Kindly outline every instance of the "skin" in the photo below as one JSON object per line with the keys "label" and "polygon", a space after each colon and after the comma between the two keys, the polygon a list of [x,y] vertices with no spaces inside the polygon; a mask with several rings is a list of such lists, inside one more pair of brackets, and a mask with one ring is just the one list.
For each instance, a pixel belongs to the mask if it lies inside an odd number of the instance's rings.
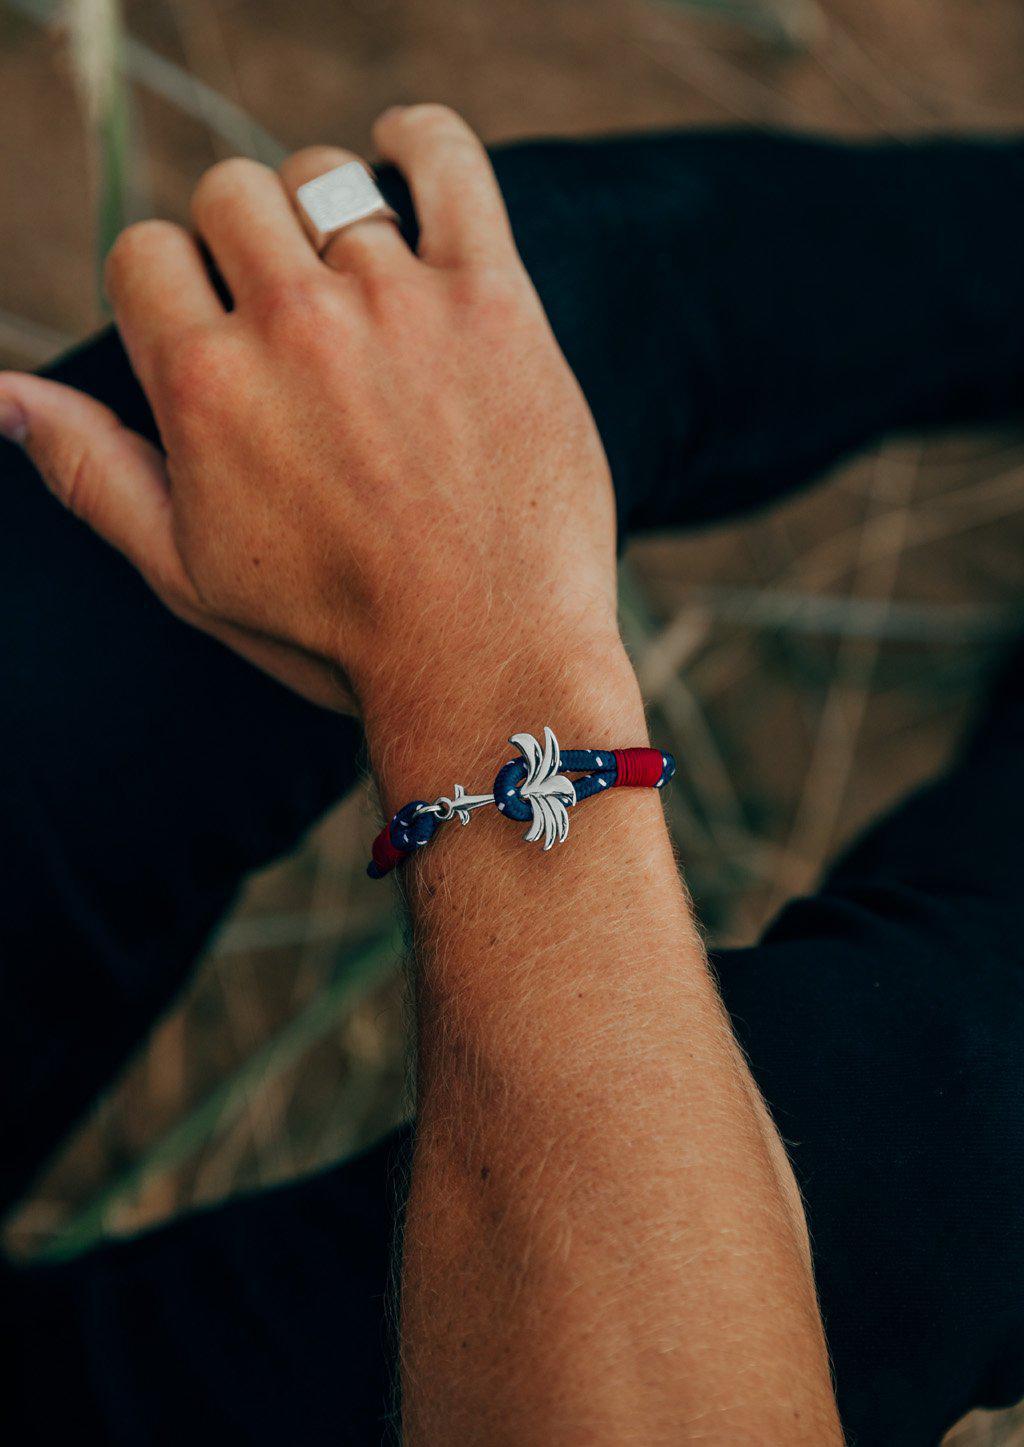
{"label": "skin", "polygon": [[[443,107],[416,106],[384,113],[374,142],[409,178],[423,234],[415,257],[389,221],[365,221],[341,233],[319,260],[298,225],[291,198],[301,182],[351,157],[328,147],[294,155],[279,175],[246,160],[218,164],[198,184],[191,219],[235,299],[226,313],[209,281],[194,234],[154,221],[127,230],[111,254],[107,281],[121,331],[159,423],[165,453],[129,433],[98,403],[40,378],[0,375],[0,426],[25,444],[54,493],[133,562],[168,606],[318,703],[360,712],[384,807],[492,781],[512,730],[551,725],[565,747],[646,744],[644,707],[616,627],[614,506],[608,469],[593,422],[516,254],[489,161],[468,127]],[[447,827],[404,871],[413,934],[418,1026],[417,1138],[403,1252],[401,1316],[403,1436],[414,1444],[832,1443],[841,1442],[798,1193],[780,1142],[727,1025],[654,793],[619,790],[573,811],[569,843],[548,854],[523,845],[496,811],[481,811],[468,831]]]}

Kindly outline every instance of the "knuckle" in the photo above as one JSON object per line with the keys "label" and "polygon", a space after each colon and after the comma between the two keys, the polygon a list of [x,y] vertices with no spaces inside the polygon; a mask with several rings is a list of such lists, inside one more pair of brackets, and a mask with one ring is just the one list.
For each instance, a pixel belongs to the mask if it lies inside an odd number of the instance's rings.
{"label": "knuckle", "polygon": [[105,265],[105,276],[108,282],[114,282],[128,270],[153,258],[169,239],[177,236],[178,228],[171,222],[152,219],[134,223],[120,233],[108,254]]}
{"label": "knuckle", "polygon": [[315,273],[307,276],[286,276],[268,280],[252,303],[263,329],[284,346],[314,346],[328,335],[336,340],[345,312],[338,289],[328,284],[326,279]]}
{"label": "knuckle", "polygon": [[360,279],[361,289],[369,311],[376,316],[383,318],[393,317],[410,325],[423,314],[426,297],[425,279],[418,275],[397,275],[384,265],[365,269]]}
{"label": "knuckle", "polygon": [[57,470],[60,480],[59,493],[65,506],[77,517],[88,522],[93,515],[96,493],[102,482],[94,453],[86,445],[78,445],[61,458]]}
{"label": "knuckle", "polygon": [[173,346],[164,357],[161,370],[162,387],[167,399],[178,413],[194,412],[220,388],[225,372],[225,356],[218,337],[211,329],[195,328],[177,338]]}
{"label": "knuckle", "polygon": [[312,145],[301,149],[291,154],[286,161],[282,169],[287,179],[297,185],[304,180],[314,178],[327,170],[360,158],[353,152],[339,147],[320,145]]}
{"label": "knuckle", "polygon": [[192,205],[193,214],[203,211],[212,204],[220,205],[226,200],[242,192],[255,179],[274,174],[270,169],[261,163],[246,157],[232,157],[217,162],[202,175],[193,192]]}
{"label": "knuckle", "polygon": [[434,102],[422,102],[409,107],[402,113],[401,120],[402,125],[411,130],[437,138],[447,135],[463,135],[467,129],[461,117],[449,106]]}
{"label": "knuckle", "polygon": [[308,172],[315,174],[324,157],[324,152],[322,147],[314,145],[312,146],[304,147],[290,154],[285,164],[290,170],[298,174]]}
{"label": "knuckle", "polygon": [[463,270],[453,283],[456,303],[470,310],[478,323],[502,330],[508,330],[526,314],[526,297],[522,279],[513,267],[505,264],[478,263]]}

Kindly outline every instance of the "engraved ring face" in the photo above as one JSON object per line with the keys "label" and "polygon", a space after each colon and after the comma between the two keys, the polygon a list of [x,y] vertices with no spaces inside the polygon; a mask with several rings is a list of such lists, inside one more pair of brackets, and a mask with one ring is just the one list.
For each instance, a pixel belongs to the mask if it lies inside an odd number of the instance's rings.
{"label": "engraved ring face", "polygon": [[301,219],[318,252],[322,254],[325,247],[339,231],[359,221],[376,216],[397,220],[395,214],[387,204],[369,173],[358,161],[348,162],[318,176],[298,188],[296,194]]}

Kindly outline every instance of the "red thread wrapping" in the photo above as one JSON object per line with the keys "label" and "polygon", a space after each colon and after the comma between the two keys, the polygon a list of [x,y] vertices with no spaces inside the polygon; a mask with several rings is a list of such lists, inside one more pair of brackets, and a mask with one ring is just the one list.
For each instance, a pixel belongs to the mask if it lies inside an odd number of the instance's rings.
{"label": "red thread wrapping", "polygon": [[615,786],[626,787],[655,787],[661,778],[664,767],[664,758],[659,750],[648,748],[632,748],[613,751],[617,769]]}
{"label": "red thread wrapping", "polygon": [[390,838],[390,826],[385,826],[375,838],[372,847],[372,859],[382,873],[387,873],[398,865],[407,855],[407,851],[400,850],[395,847]]}

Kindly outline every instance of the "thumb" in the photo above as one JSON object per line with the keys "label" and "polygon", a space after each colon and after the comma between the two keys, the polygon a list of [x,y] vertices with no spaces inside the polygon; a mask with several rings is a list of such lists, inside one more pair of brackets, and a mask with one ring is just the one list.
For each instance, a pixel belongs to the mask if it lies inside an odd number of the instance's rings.
{"label": "thumb", "polygon": [[87,395],[63,384],[29,374],[0,372],[0,434],[23,446],[51,491],[78,517],[129,559],[158,592],[180,592],[186,579],[174,540],[168,477],[163,455],[144,438],[124,426],[109,408]]}

